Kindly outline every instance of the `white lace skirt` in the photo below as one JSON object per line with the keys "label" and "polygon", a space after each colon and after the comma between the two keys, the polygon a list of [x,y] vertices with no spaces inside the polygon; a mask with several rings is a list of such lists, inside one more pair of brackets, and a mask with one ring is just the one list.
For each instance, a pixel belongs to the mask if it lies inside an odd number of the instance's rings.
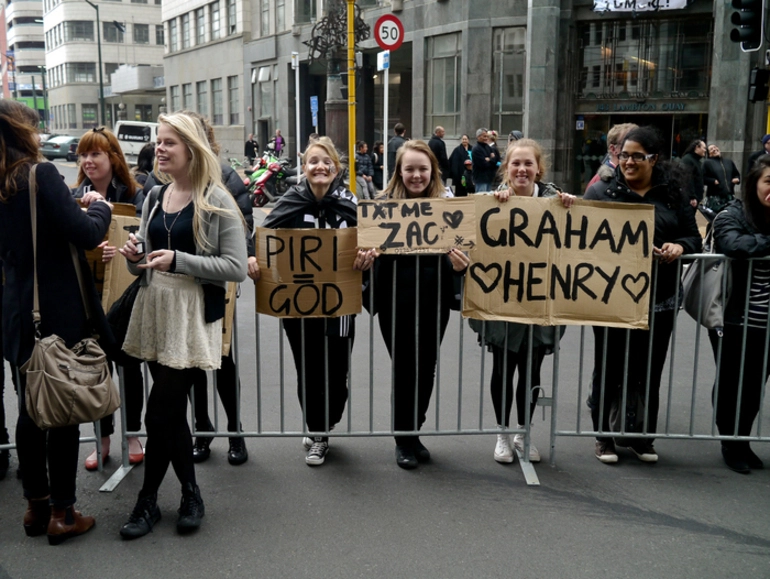
{"label": "white lace skirt", "polygon": [[154,271],[149,285],[139,289],[123,346],[123,350],[132,357],[150,361],[156,361],[168,367],[177,369],[198,368],[208,370],[220,368],[222,345],[222,320],[207,324],[204,317],[204,295],[202,287],[191,276]]}

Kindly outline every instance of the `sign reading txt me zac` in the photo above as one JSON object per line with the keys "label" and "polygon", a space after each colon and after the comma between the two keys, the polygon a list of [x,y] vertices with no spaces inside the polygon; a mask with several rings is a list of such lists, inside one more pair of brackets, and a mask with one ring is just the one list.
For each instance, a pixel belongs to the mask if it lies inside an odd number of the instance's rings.
{"label": "sign reading txt me zac", "polygon": [[356,228],[342,229],[274,229],[258,228],[256,233],[257,257],[261,270],[261,276],[256,285],[257,312],[278,317],[332,317],[360,313],[362,302],[362,276],[360,271],[352,270],[357,250],[357,232]]}
{"label": "sign reading txt me zac", "polygon": [[596,325],[647,329],[651,287],[651,273],[654,227],[654,208],[646,205],[578,201],[569,209],[563,208],[561,200],[513,197],[503,204],[491,196],[475,196],[477,221],[476,248],[470,253],[472,262],[466,276],[463,315],[480,320],[498,320],[543,325]]}

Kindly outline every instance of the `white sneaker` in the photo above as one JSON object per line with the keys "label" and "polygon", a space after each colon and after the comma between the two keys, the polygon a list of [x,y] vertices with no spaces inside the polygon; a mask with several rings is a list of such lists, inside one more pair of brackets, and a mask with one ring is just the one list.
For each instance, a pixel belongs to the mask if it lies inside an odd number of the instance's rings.
{"label": "white sneaker", "polygon": [[509,434],[497,434],[497,441],[494,453],[494,460],[500,463],[512,463],[514,460],[513,451],[511,447],[510,438]]}
{"label": "white sneaker", "polygon": [[302,441],[303,447],[304,445],[305,450],[309,450],[313,444],[313,439],[308,437],[303,437]]}
{"label": "white sneaker", "polygon": [[[524,435],[520,434],[515,434],[513,442],[515,449],[523,454],[524,450]],[[529,457],[529,461],[537,463],[541,461],[540,453],[534,445],[535,444],[530,443]]]}

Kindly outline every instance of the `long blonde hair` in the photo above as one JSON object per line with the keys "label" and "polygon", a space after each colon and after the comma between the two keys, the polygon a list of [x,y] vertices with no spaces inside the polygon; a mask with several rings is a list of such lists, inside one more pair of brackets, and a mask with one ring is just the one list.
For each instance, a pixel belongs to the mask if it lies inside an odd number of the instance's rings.
{"label": "long blonde hair", "polygon": [[[210,203],[211,196],[216,187],[226,192],[226,188],[222,182],[222,170],[218,159],[209,147],[207,137],[201,124],[191,116],[183,113],[162,114],[158,118],[158,122],[167,125],[176,132],[180,139],[186,146],[191,156],[188,175],[192,186],[192,197],[194,209],[193,228],[196,244],[200,247],[211,249],[213,245],[206,237],[200,225],[208,219],[208,213],[230,214],[234,216],[234,212],[229,209],[217,207]],[[160,171],[156,157],[154,170],[161,182],[167,183],[174,180],[171,176]]]}
{"label": "long blonde hair", "polygon": [[408,151],[413,151],[425,154],[428,158],[431,165],[431,178],[426,190],[425,198],[440,198],[445,191],[444,185],[441,180],[441,174],[437,159],[431,150],[425,142],[420,140],[408,140],[397,151],[394,170],[393,174],[382,196],[394,199],[407,199],[408,195],[402,179],[401,172],[404,154]]}

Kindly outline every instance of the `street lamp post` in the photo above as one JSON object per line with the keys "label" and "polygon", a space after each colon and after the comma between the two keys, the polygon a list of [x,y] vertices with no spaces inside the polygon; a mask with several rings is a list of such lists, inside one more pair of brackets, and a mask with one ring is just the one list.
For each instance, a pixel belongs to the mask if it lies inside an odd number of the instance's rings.
{"label": "street lamp post", "polygon": [[39,64],[38,68],[41,72],[42,80],[43,97],[44,115],[43,119],[45,132],[48,133],[48,121],[49,115],[48,106],[47,89],[46,80],[47,70],[45,66]]}
{"label": "street lamp post", "polygon": [[96,10],[97,43],[98,53],[99,79],[99,96],[100,110],[102,125],[106,125],[105,103],[104,98],[103,68],[102,59],[100,25],[99,6],[88,0],[83,0]]}

